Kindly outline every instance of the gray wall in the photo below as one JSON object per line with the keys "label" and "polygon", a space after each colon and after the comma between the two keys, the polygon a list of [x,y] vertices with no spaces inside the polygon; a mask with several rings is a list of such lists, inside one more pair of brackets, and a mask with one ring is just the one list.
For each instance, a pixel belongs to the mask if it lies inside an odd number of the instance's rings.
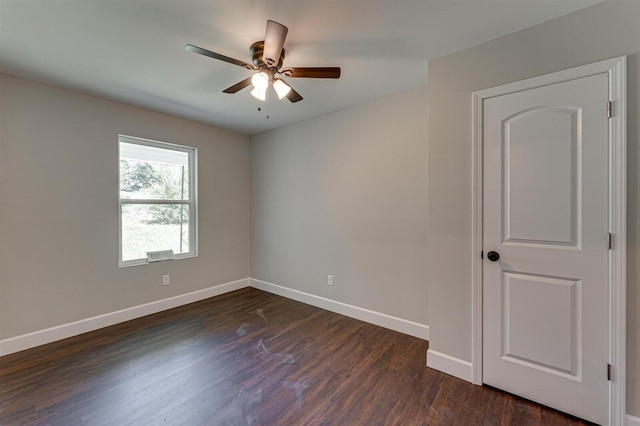
{"label": "gray wall", "polygon": [[[38,83],[0,74],[0,251],[0,339],[7,338],[248,277],[249,273],[249,138],[208,126]],[[118,269],[118,133],[193,146],[199,148],[199,256],[195,258]],[[163,274],[171,274],[171,285],[161,286]]]}
{"label": "gray wall", "polygon": [[[465,360],[471,360],[470,226],[471,222],[471,92],[624,54],[629,55],[628,145],[629,150],[628,321],[628,412],[640,416],[640,270],[639,266],[640,208],[638,129],[640,26],[640,0],[611,0],[581,11],[431,62],[429,68],[429,154],[427,159],[426,87],[392,96],[253,137],[249,138],[200,124],[0,74],[0,252],[0,339],[6,338],[216,285],[249,276],[262,280],[428,325],[432,349]],[[197,146],[200,154],[200,253],[197,258],[121,269],[117,268],[117,133]],[[161,286],[161,275],[170,273],[172,285]],[[327,273],[335,275],[335,287],[326,286]]]}
{"label": "gray wall", "polygon": [[[388,97],[252,137],[251,151],[251,277],[298,290],[427,325],[426,242],[427,163],[426,124],[427,110],[426,87]],[[327,286],[327,274],[335,275],[334,287]]]}
{"label": "gray wall", "polygon": [[467,361],[471,361],[471,272],[470,268],[471,220],[471,94],[475,91],[617,56],[628,55],[628,250],[628,268],[627,413],[640,415],[640,265],[640,240],[638,165],[640,154],[638,147],[638,125],[640,28],[640,0],[610,0],[605,2],[470,49],[431,61],[429,65],[429,181],[433,183],[429,188],[428,258],[430,348]]}

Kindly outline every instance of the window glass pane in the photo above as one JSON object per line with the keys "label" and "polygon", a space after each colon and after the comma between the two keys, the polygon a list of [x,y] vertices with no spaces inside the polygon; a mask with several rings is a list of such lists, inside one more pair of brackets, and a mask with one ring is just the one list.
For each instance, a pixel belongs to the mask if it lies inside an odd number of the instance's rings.
{"label": "window glass pane", "polygon": [[169,164],[125,158],[121,158],[120,163],[120,195],[121,199],[144,199],[167,200],[189,200],[189,170],[188,165],[178,164]]}
{"label": "window glass pane", "polygon": [[122,204],[122,261],[146,258],[146,251],[173,250],[175,254],[188,253],[190,244],[189,225],[189,204]]}
{"label": "window glass pane", "polygon": [[157,147],[134,143],[120,142],[120,158],[154,162],[167,164],[188,166],[188,152],[176,149],[163,148]]}

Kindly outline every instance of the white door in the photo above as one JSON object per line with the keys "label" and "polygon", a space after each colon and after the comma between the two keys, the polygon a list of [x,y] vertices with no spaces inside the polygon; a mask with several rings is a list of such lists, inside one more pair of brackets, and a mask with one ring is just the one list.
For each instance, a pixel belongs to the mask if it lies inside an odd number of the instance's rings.
{"label": "white door", "polygon": [[604,73],[485,99],[483,106],[484,174],[483,229],[483,382],[487,384],[603,425],[608,421],[608,176],[608,76]]}

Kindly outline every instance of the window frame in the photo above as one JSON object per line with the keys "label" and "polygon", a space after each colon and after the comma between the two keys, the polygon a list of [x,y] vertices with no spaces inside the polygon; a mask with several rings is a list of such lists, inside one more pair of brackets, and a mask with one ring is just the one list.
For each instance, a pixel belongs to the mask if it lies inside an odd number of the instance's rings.
{"label": "window frame", "polygon": [[[197,201],[198,195],[197,174],[197,160],[198,152],[197,148],[188,146],[119,134],[118,137],[118,204],[119,212],[118,216],[119,230],[119,240],[118,244],[119,251],[118,264],[120,268],[124,267],[148,264],[147,257],[123,261],[123,240],[122,213],[124,205],[146,204],[167,205],[185,205],[189,206],[189,221],[188,225],[189,239],[189,251],[185,253],[179,253],[174,255],[174,259],[182,259],[186,258],[197,257],[198,253],[198,220]],[[121,143],[126,143],[187,153],[188,159],[189,175],[189,200],[142,199],[131,198],[127,199],[121,198]]]}

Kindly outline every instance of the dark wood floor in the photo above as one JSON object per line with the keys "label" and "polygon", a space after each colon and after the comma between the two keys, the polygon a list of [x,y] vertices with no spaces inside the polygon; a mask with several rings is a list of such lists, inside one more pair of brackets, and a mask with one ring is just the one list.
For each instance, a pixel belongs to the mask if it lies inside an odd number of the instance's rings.
{"label": "dark wood floor", "polygon": [[244,289],[232,293],[0,358],[0,425],[243,425],[247,424],[280,425],[577,425],[587,424],[549,409],[491,388],[476,386],[425,367],[425,356],[428,345],[425,341],[254,289]]}

